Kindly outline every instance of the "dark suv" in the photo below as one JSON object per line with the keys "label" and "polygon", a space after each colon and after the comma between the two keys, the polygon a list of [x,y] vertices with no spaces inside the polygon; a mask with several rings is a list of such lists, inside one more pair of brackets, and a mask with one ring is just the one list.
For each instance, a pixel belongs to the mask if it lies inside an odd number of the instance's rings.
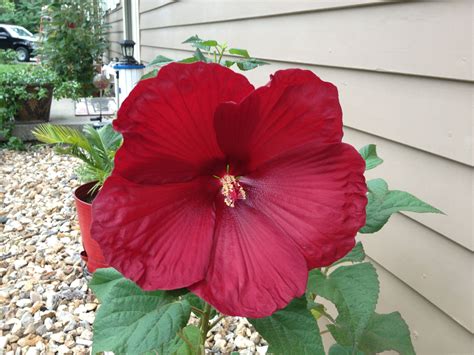
{"label": "dark suv", "polygon": [[15,50],[17,54],[17,60],[26,62],[33,56],[33,52],[36,47],[37,39],[26,29],[24,27],[13,25],[0,24],[0,49],[6,50],[9,49]]}

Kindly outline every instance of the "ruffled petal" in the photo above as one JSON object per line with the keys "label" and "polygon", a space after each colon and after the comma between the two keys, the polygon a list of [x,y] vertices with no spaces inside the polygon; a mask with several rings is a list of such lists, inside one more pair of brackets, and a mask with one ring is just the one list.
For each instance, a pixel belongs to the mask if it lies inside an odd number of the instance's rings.
{"label": "ruffled petal", "polygon": [[174,289],[185,287],[203,279],[207,270],[212,246],[215,221],[214,199],[219,187],[217,183],[201,177],[190,182],[155,186],[136,184],[118,176],[111,176],[106,182],[93,204],[93,220],[91,232],[92,236],[99,244],[108,263],[119,271],[126,277],[134,281],[145,290]]}
{"label": "ruffled petal", "polygon": [[191,64],[172,63],[162,68],[155,78],[140,81],[122,105],[118,113],[118,117],[113,126],[124,135],[124,142],[116,156],[114,173],[138,183],[157,184],[186,181],[211,170],[224,157],[217,144],[213,126],[214,113],[219,103],[228,101],[239,102],[252,91],[253,87],[244,76],[220,65],[199,62]]}
{"label": "ruffled petal", "polygon": [[251,206],[267,216],[272,223],[299,246],[299,251],[305,256],[309,269],[329,265],[349,252],[355,243],[355,235],[365,223],[367,199],[366,195],[367,189],[364,176],[365,162],[352,146],[342,143],[323,146],[313,143],[298,148],[280,155],[262,165],[249,176],[242,177],[240,181],[247,193],[247,201]]}
{"label": "ruffled petal", "polygon": [[215,117],[215,126],[218,143],[227,156],[229,161],[236,166],[245,165],[243,173],[251,171],[264,162],[281,153],[309,142],[318,142],[322,144],[327,144],[340,142],[342,137],[342,113],[338,98],[337,88],[330,83],[324,82],[309,70],[290,69],[276,72],[267,85],[256,90],[240,103],[224,103],[218,106]]}
{"label": "ruffled petal", "polygon": [[307,280],[307,270],[305,261],[294,242],[284,236],[278,229],[274,228],[269,220],[255,209],[245,205],[245,201],[239,201],[234,208],[223,206],[217,207],[217,218],[213,252],[210,265],[205,280],[190,287],[191,291],[208,302],[221,312],[227,315],[259,318],[268,316],[277,310],[286,306],[293,298],[301,296],[305,291]]}

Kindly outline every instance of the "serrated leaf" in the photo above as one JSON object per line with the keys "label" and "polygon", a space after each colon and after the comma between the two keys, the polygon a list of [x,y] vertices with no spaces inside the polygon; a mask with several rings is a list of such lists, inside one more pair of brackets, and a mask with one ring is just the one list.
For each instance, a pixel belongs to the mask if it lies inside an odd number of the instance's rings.
{"label": "serrated leaf", "polygon": [[92,290],[101,303],[103,303],[108,295],[112,295],[110,291],[117,283],[122,282],[124,278],[119,272],[112,268],[102,268],[95,271],[91,280],[88,285]]}
{"label": "serrated leaf", "polygon": [[[201,353],[200,345],[201,347],[200,338],[200,329],[193,325],[189,325],[181,330],[179,339],[181,340],[180,346],[177,350],[173,355],[197,355]],[[183,340],[182,337],[186,338],[188,343]]]}
{"label": "serrated leaf", "polygon": [[380,314],[374,313],[367,326],[357,347],[362,351],[369,354],[378,353],[385,351],[392,350],[399,352],[402,355],[414,355],[415,353],[410,336],[410,332],[408,326],[401,316],[397,311],[389,314]]}
{"label": "serrated leaf", "polygon": [[349,266],[341,266],[331,273],[329,277],[329,281],[336,291],[331,300],[335,304],[339,314],[336,322],[340,324],[346,323],[350,328],[353,345],[357,343],[375,310],[378,298],[379,290],[379,284],[376,271],[372,264],[367,263],[356,264]]}
{"label": "serrated leaf", "polygon": [[[99,293],[104,301],[96,315],[94,326],[93,353],[104,351],[112,351],[118,354],[135,354],[156,351],[175,339],[179,330],[185,326],[190,316],[190,304],[185,300],[180,300],[175,296],[165,291],[144,291],[131,281],[123,277],[118,279],[115,274],[110,271],[101,272],[92,287],[94,291]],[[107,285],[107,279],[111,284]]]}
{"label": "serrated leaf", "polygon": [[375,179],[367,182],[369,192],[368,195],[368,203],[366,209],[367,216],[366,221],[366,225],[358,232],[363,233],[374,233],[381,229],[388,221],[392,214],[402,211],[408,211],[422,213],[442,213],[441,211],[417,198],[413,195],[407,192],[395,190],[389,190],[386,182],[382,179]]}
{"label": "serrated leaf", "polygon": [[330,266],[332,267],[339,264],[346,262],[351,262],[353,263],[360,262],[364,261],[365,257],[365,252],[363,248],[363,246],[361,242],[357,242],[353,249],[345,256],[338,260]]}
{"label": "serrated leaf", "polygon": [[303,297],[295,299],[285,308],[276,312],[269,317],[256,319],[247,319],[269,344],[268,352],[275,354],[294,354],[305,355],[324,354],[324,350],[317,322],[307,308],[306,299]]}
{"label": "serrated leaf", "polygon": [[195,52],[194,53],[194,57],[198,60],[196,61],[208,62],[208,60],[203,54],[199,48],[196,48]]}
{"label": "serrated leaf", "polygon": [[239,69],[243,71],[246,71],[251,70],[259,66],[268,64],[270,63],[266,62],[252,58],[248,59],[247,59],[239,61],[236,62]]}
{"label": "serrated leaf", "polygon": [[148,65],[149,66],[161,66],[169,63],[174,61],[174,59],[171,59],[167,57],[160,55],[159,55],[153,59]]}
{"label": "serrated leaf", "polygon": [[[190,292],[183,297],[190,303],[191,306],[196,308],[202,311],[204,310],[206,304],[205,301],[196,295]],[[210,311],[209,318],[212,319],[217,313],[217,311],[213,308],[211,308],[211,313]],[[200,314],[195,314],[196,316],[200,317]]]}
{"label": "serrated leaf", "polygon": [[250,56],[247,50],[245,49],[231,48],[230,50],[229,48],[229,53],[235,55],[241,56],[246,58],[250,58]]}
{"label": "serrated leaf", "polygon": [[336,291],[334,286],[322,272],[320,269],[314,269],[309,272],[307,290],[313,293],[323,297],[331,301],[334,299],[334,294]]}
{"label": "serrated leaf", "polygon": [[153,70],[143,75],[140,79],[140,80],[144,80],[156,77],[158,73],[158,69],[153,69]]}
{"label": "serrated leaf", "polygon": [[197,35],[195,35],[190,37],[181,43],[184,43],[182,44],[191,43],[202,42],[203,40]]}
{"label": "serrated leaf", "polygon": [[329,351],[328,355],[363,355],[365,354],[357,350],[354,353],[352,347],[345,347],[339,344],[333,344],[329,350]]}
{"label": "serrated leaf", "polygon": [[370,144],[363,147],[359,150],[359,152],[364,159],[366,164],[366,170],[370,170],[374,168],[383,163],[383,159],[377,156],[376,147],[376,145],[372,144]]}

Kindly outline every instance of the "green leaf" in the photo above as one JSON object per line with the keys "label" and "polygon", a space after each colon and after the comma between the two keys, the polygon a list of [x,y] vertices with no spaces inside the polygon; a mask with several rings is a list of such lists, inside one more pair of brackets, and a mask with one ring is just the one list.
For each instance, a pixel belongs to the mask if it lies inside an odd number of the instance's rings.
{"label": "green leaf", "polygon": [[174,60],[164,56],[160,55],[159,55],[153,59],[148,65],[149,66],[161,66],[169,63],[174,61]]}
{"label": "green leaf", "polygon": [[204,41],[197,35],[195,35],[190,37],[181,43],[185,44],[188,43],[194,44],[192,43],[198,43]]}
{"label": "green leaf", "polygon": [[117,354],[137,354],[155,351],[162,348],[168,343],[175,341],[177,334],[187,324],[190,314],[190,304],[185,300],[180,300],[175,296],[165,291],[144,291],[131,281],[123,277],[119,279],[113,271],[109,270],[99,271],[94,275],[95,279],[91,287],[103,300],[95,319],[94,326],[93,353],[104,351],[112,351]]}
{"label": "green leaf", "polygon": [[307,288],[308,291],[321,296],[327,299],[332,301],[335,290],[334,286],[329,282],[326,276],[322,273],[321,269],[314,269],[309,272]]}
{"label": "green leaf", "polygon": [[315,319],[307,308],[306,299],[304,297],[294,299],[287,307],[274,313],[270,317],[255,319],[247,319],[265,339],[269,344],[268,352],[275,354],[294,354],[305,355],[324,354],[324,350],[318,326]]}
{"label": "green leaf", "polygon": [[353,249],[345,256],[334,263],[330,266],[332,267],[339,264],[346,262],[351,262],[353,263],[360,262],[364,261],[365,257],[365,252],[363,248],[363,246],[361,242],[357,242]]}
{"label": "green leaf", "polygon": [[193,63],[198,61],[198,59],[197,58],[193,56],[193,57],[186,58],[178,61],[180,63]]}
{"label": "green leaf", "polygon": [[[198,327],[191,325],[187,325],[180,333],[179,340],[180,338],[181,342],[180,346],[174,354],[177,355],[196,355],[201,354],[200,334],[200,330]],[[183,340],[184,337],[187,341],[187,342]],[[167,354],[164,351],[163,354]]]}
{"label": "green leaf", "polygon": [[366,209],[367,214],[366,225],[358,232],[363,233],[374,233],[381,229],[388,221],[392,214],[402,211],[408,211],[422,213],[442,213],[441,211],[424,202],[407,192],[395,190],[389,190],[386,182],[382,179],[375,179],[367,182],[369,192],[368,195],[368,203]]}
{"label": "green leaf", "polygon": [[214,47],[218,45],[218,42],[214,40],[205,40],[201,42],[198,42],[201,46],[206,47]]}
{"label": "green leaf", "polygon": [[353,352],[353,348],[351,347],[345,347],[339,344],[333,344],[329,350],[329,351],[328,355],[364,355],[364,353],[359,351],[357,351]]}
{"label": "green leaf", "polygon": [[383,159],[377,156],[376,147],[376,145],[372,144],[370,144],[363,147],[359,150],[359,152],[364,159],[366,164],[366,170],[370,170],[374,168],[383,163]]}
{"label": "green leaf", "polygon": [[156,77],[158,73],[158,69],[153,69],[153,70],[143,75],[140,79],[141,80],[143,80]]}
{"label": "green leaf", "polygon": [[[202,311],[204,310],[206,304],[205,301],[200,298],[194,294],[190,292],[183,297],[190,303],[191,306],[196,308]],[[213,308],[211,308],[211,311],[209,317],[211,320],[217,313],[217,311]],[[197,313],[194,314],[199,318],[201,315]]]}
{"label": "green leaf", "polygon": [[117,271],[113,268],[102,268],[95,271],[91,280],[89,283],[89,286],[92,290],[101,303],[103,303],[107,295],[111,295],[110,291],[112,287],[123,280],[123,276]]}
{"label": "green leaf", "polygon": [[229,68],[230,67],[235,64],[235,61],[225,60],[224,63],[225,66]]}
{"label": "green leaf", "polygon": [[411,341],[409,327],[398,312],[394,312],[389,314],[380,314],[374,313],[371,318],[358,345],[359,349],[365,353],[371,354],[391,350],[397,351],[402,355],[414,355],[415,352]]}
{"label": "green leaf", "polygon": [[251,70],[259,66],[270,64],[267,62],[263,61],[252,58],[243,60],[237,62],[237,65],[240,70],[246,71]]}
{"label": "green leaf", "polygon": [[[328,280],[335,291],[329,300],[333,302],[338,310],[339,314],[336,320],[337,323],[348,326],[350,330],[353,345],[357,343],[375,310],[378,298],[379,290],[379,284],[376,271],[372,264],[367,262],[348,266],[341,266],[331,273]],[[333,327],[328,326],[331,331]]]}
{"label": "green leaf", "polygon": [[230,50],[229,48],[229,53],[235,55],[241,56],[246,58],[250,58],[250,56],[247,50],[245,49],[231,48]]}
{"label": "green leaf", "polygon": [[194,53],[194,57],[198,60],[196,61],[208,62],[208,60],[203,54],[199,48],[196,48],[195,52]]}

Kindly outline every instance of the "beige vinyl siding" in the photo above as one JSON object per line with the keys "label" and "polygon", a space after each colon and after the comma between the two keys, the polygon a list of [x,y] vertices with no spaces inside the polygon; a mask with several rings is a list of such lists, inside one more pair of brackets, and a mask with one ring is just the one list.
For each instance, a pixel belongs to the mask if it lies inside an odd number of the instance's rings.
{"label": "beige vinyl siding", "polygon": [[392,217],[385,229],[375,235],[360,235],[370,258],[376,262],[382,286],[379,310],[385,312],[399,310],[410,325],[418,355],[473,354],[474,309],[473,162],[473,46],[472,41],[473,1],[315,1],[311,0],[277,1],[198,0],[162,1],[140,0],[140,50],[142,59],[146,64],[159,54],[176,58],[184,58],[192,54],[182,40],[194,34],[227,42],[232,46],[246,48],[254,56],[268,60],[272,64],[246,73],[255,86],[265,84],[271,72],[296,66],[312,70],[323,79],[335,83],[338,87],[344,112],[345,134],[344,140],[358,147],[371,143],[377,144],[379,153],[385,160],[384,164],[368,173],[369,178],[384,177],[392,189],[407,190],[444,211],[446,215],[402,213]]}
{"label": "beige vinyl siding", "polygon": [[124,35],[123,20],[123,15],[122,6],[117,6],[116,8],[110,11],[106,15],[106,22],[108,26],[107,31],[107,37],[110,44],[109,50],[107,54],[107,58],[121,57],[121,48],[119,44],[119,41],[123,40]]}

